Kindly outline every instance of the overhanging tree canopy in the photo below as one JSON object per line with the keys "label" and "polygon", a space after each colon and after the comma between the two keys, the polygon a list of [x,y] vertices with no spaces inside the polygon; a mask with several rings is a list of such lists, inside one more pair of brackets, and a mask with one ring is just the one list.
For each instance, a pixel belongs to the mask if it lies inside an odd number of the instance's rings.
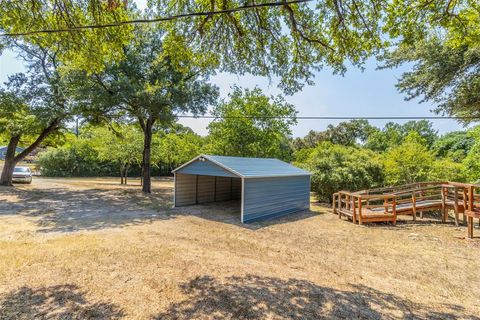
{"label": "overhanging tree canopy", "polygon": [[86,77],[83,84],[78,91],[78,99],[81,103],[81,111],[87,118],[108,121],[121,118],[125,121],[134,121],[138,123],[144,134],[143,161],[143,188],[144,192],[150,192],[150,185],[151,147],[153,130],[156,123],[169,123],[175,121],[175,114],[183,112],[190,112],[196,114],[205,112],[207,107],[216,101],[218,93],[216,87],[208,83],[209,72],[190,61],[185,61],[169,55],[164,50],[163,34],[161,30],[147,27],[137,27],[135,40],[124,48],[125,59],[118,63],[107,64],[103,71],[90,75],[83,73],[79,73],[79,78]]}

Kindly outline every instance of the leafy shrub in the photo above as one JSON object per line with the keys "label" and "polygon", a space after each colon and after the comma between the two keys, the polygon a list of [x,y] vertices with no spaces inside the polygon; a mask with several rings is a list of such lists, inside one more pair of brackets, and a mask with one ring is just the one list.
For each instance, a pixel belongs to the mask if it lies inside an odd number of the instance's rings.
{"label": "leafy shrub", "polygon": [[480,183],[480,126],[477,126],[468,133],[474,139],[474,143],[465,159],[464,158],[463,164],[465,165],[469,180],[472,182]]}
{"label": "leafy shrub", "polygon": [[[329,142],[322,142],[317,147],[313,148],[310,154],[303,163],[296,163],[313,173],[311,186],[313,191],[317,193],[319,201],[332,201],[332,194],[340,190],[350,190],[352,191],[379,186],[383,184],[384,178],[382,164],[377,155],[372,151],[358,148],[335,145]],[[301,155],[305,158],[305,154]]]}
{"label": "leafy shrub", "polygon": [[383,155],[385,171],[386,181],[388,185],[397,185],[424,181],[428,180],[435,158],[432,152],[427,147],[424,140],[416,133],[411,133],[406,138],[404,142],[397,146],[391,148]]}
{"label": "leafy shrub", "polygon": [[429,171],[428,178],[429,181],[444,181],[467,182],[468,180],[467,173],[466,173],[464,165],[460,163],[455,162],[449,159],[441,159],[433,162],[432,166]]}
{"label": "leafy shrub", "polygon": [[98,160],[98,155],[94,148],[86,141],[82,139],[79,139],[59,148],[51,148],[39,155],[39,164],[42,171],[42,175],[49,176],[63,177],[74,176],[103,176],[116,174],[117,168],[111,163]]}

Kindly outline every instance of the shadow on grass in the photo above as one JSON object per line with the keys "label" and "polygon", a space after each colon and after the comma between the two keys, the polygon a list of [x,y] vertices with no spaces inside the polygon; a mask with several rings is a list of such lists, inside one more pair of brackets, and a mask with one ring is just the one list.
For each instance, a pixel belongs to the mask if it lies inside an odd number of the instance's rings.
{"label": "shadow on grass", "polygon": [[60,187],[40,189],[23,189],[2,187],[0,191],[2,196],[6,196],[8,200],[0,200],[0,214],[9,215],[13,214],[34,217],[38,218],[36,222],[40,227],[39,232],[70,232],[82,230],[94,230],[106,228],[117,227],[147,223],[157,219],[170,219],[167,215],[158,214],[159,212],[172,206],[172,188],[156,188],[152,194],[148,195],[143,194],[141,190],[120,188],[111,190],[99,189],[82,189],[78,190]]}
{"label": "shadow on grass", "polygon": [[459,318],[480,319],[477,315],[466,313],[463,307],[456,305],[442,305],[433,306],[410,301],[392,294],[386,293],[361,285],[352,285],[353,291],[345,291],[319,286],[309,281],[292,279],[284,280],[277,278],[248,275],[244,277],[233,276],[221,281],[209,276],[198,277],[179,286],[187,297],[184,301],[171,304],[167,310],[155,316],[154,319],[267,319],[391,319],[395,318],[408,319],[455,319]]}
{"label": "shadow on grass", "polygon": [[123,315],[122,310],[117,306],[113,304],[105,302],[100,302],[92,303],[87,300],[84,293],[80,291],[78,287],[74,285],[55,285],[55,286],[35,288],[25,287],[20,288],[5,295],[0,295],[0,319],[120,319]]}
{"label": "shadow on grass", "polygon": [[106,190],[101,188],[83,189],[71,189],[67,187],[55,187],[27,189],[0,187],[1,194],[11,198],[7,200],[0,200],[0,214],[11,214],[35,217],[39,232],[74,232],[84,230],[97,230],[107,228],[115,228],[148,223],[158,220],[174,219],[178,216],[197,216],[203,219],[234,225],[251,230],[257,230],[271,225],[287,223],[312,217],[321,213],[308,210],[273,219],[243,225],[240,220],[240,201],[232,201],[220,202],[176,208],[172,208],[173,188],[167,186],[163,187],[155,187],[150,195],[143,194],[139,188],[128,189],[119,187]]}
{"label": "shadow on grass", "polygon": [[189,215],[212,221],[230,224],[243,228],[251,230],[258,230],[269,226],[293,222],[310,218],[325,213],[309,210],[305,210],[298,212],[289,214],[279,217],[248,223],[241,224],[241,204],[239,200],[234,200],[232,201],[226,201],[194,205],[180,207],[169,210],[169,215],[174,216],[180,216]]}

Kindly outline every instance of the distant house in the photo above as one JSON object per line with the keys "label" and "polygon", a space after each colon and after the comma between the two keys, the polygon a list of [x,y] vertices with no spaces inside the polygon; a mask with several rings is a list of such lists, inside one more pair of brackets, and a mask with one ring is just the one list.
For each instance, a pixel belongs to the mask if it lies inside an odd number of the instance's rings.
{"label": "distant house", "polygon": [[[7,150],[7,146],[0,146],[0,160],[5,160],[5,158]],[[17,147],[16,149],[16,153],[19,153],[23,151],[24,149],[20,147]]]}

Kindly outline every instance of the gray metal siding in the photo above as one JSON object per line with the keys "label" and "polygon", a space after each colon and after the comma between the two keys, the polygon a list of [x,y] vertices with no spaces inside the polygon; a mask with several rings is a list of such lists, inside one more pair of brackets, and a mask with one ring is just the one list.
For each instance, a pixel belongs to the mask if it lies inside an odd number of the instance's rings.
{"label": "gray metal siding", "polygon": [[232,181],[232,200],[237,200],[241,199],[242,191],[242,183],[240,178],[233,178]]}
{"label": "gray metal siding", "polygon": [[244,196],[244,201],[243,222],[251,222],[276,217],[295,212],[309,209],[310,205],[310,176],[292,176],[290,177],[260,178],[250,179],[245,179]]}
{"label": "gray metal siding", "polygon": [[237,176],[223,168],[207,160],[203,161],[196,160],[182,168],[181,168],[175,172],[178,173],[188,174],[205,175],[212,176],[231,177],[237,177]]}
{"label": "gray metal siding", "polygon": [[199,175],[198,178],[198,203],[203,203],[214,202],[215,179],[215,177],[213,176],[203,176]]}
{"label": "gray metal siding", "polygon": [[227,201],[233,199],[241,199],[241,178],[234,178],[210,176],[185,174],[176,172],[175,177],[175,207],[190,205],[206,203],[217,201]]}
{"label": "gray metal siding", "polygon": [[226,201],[231,199],[231,193],[232,189],[231,186],[232,182],[232,178],[222,177],[216,177],[216,186],[215,191],[216,189],[215,201]]}
{"label": "gray metal siding", "polygon": [[183,174],[175,173],[175,206],[180,206],[191,205],[196,203],[196,175]]}

